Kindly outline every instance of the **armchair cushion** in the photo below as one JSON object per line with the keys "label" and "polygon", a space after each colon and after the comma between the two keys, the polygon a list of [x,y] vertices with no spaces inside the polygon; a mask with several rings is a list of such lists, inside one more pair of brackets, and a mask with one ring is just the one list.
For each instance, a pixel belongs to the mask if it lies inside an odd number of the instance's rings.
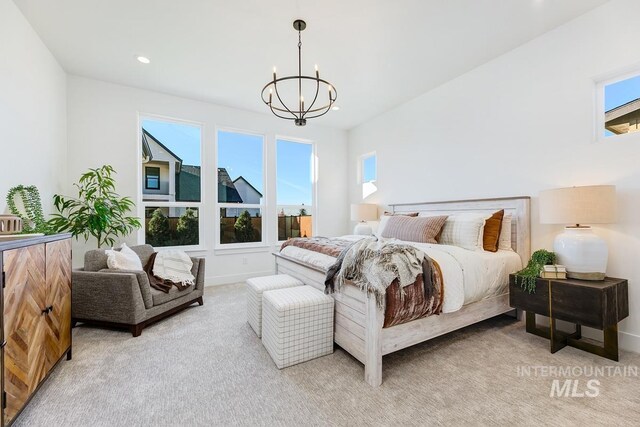
{"label": "armchair cushion", "polygon": [[[147,274],[143,271],[133,270],[122,270],[110,269],[107,268],[95,273],[105,273],[118,274],[133,275],[135,276],[144,302],[145,308],[149,309],[154,306],[151,288]],[[117,277],[116,275],[111,277]]]}
{"label": "armchair cushion", "polygon": [[151,293],[153,302],[153,306],[158,306],[173,300],[180,297],[187,295],[193,292],[195,288],[195,285],[190,285],[185,289],[181,291],[174,286],[166,293],[152,287],[150,291]]}

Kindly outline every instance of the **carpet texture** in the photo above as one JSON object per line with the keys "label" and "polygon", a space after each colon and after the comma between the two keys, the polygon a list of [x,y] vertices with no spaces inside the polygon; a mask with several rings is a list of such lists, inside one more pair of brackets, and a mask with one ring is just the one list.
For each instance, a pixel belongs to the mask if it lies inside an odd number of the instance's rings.
{"label": "carpet texture", "polygon": [[[501,316],[384,357],[382,386],[374,390],[363,381],[363,365],[338,347],[333,354],[279,371],[246,321],[244,286],[239,284],[205,289],[204,307],[196,306],[144,330],[140,338],[134,338],[128,333],[79,326],[73,330],[73,361],[62,361],[14,425],[19,426],[152,426],[177,425],[426,425],[638,425],[640,418],[640,377],[600,377],[599,397],[550,397],[552,377],[519,377],[518,366],[640,366],[640,355],[622,352],[619,364],[572,348],[566,348],[553,355],[549,353],[547,340],[524,333],[524,325],[506,316]],[[559,378],[579,380],[578,392],[586,391],[587,376]]]}

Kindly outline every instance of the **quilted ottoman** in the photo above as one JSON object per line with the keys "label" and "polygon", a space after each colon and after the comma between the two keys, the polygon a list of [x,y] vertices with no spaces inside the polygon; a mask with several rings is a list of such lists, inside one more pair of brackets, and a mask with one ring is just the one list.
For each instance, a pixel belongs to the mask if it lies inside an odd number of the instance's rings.
{"label": "quilted ottoman", "polygon": [[264,293],[262,298],[263,308],[262,338],[263,344],[279,369],[280,369],[332,353],[333,349],[334,302],[333,298],[310,286],[297,287],[268,291]]}
{"label": "quilted ottoman", "polygon": [[294,287],[304,285],[301,281],[285,274],[273,275],[253,278],[246,280],[247,290],[247,321],[258,336],[262,336],[261,330],[262,320],[262,295],[265,291],[284,288]]}

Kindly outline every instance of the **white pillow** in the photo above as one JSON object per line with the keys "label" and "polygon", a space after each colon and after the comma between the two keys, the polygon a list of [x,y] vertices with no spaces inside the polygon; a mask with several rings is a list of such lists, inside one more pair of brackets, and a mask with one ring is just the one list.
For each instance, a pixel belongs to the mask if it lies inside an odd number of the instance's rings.
{"label": "white pillow", "polygon": [[512,231],[512,214],[505,214],[503,218],[501,230],[499,238],[498,247],[499,250],[513,250],[512,247],[511,235]]}
{"label": "white pillow", "polygon": [[479,213],[462,213],[449,216],[445,222],[439,242],[441,244],[457,246],[470,250],[483,250],[483,235],[485,220],[491,216]]}
{"label": "white pillow", "polygon": [[112,250],[106,250],[105,252],[107,256],[107,264],[110,269],[123,270],[143,270],[141,261],[137,254],[123,242],[120,251]]}
{"label": "white pillow", "polygon": [[382,234],[388,222],[389,218],[391,218],[391,216],[387,215],[382,215],[380,218],[378,226],[376,232],[374,233],[375,235],[378,239],[382,238]]}

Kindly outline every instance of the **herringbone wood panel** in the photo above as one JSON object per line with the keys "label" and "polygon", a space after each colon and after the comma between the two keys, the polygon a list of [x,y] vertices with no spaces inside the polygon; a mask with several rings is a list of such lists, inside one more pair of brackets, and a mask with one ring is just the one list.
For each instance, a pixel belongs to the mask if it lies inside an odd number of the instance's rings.
{"label": "herringbone wood panel", "polygon": [[[71,241],[67,239],[4,252],[3,261],[6,274],[6,285],[4,293],[4,329],[7,342],[4,357],[5,365],[4,374],[7,405],[4,415],[5,424],[9,423],[21,409],[27,400],[50,370],[71,345]],[[43,312],[47,307],[52,307],[51,311]]]}
{"label": "herringbone wood panel", "polygon": [[7,343],[5,348],[4,359],[5,390],[7,395],[4,423],[10,422],[23,405],[45,374],[46,370],[43,347],[44,319],[42,312],[46,302],[45,271],[45,245],[41,244],[4,252],[3,264],[6,276],[6,286],[4,290],[4,330]]}
{"label": "herringbone wood panel", "polygon": [[47,364],[47,371],[51,368],[69,348],[71,343],[71,241],[67,239],[46,244],[46,257],[47,307],[53,307],[52,311],[45,317],[46,323],[46,343],[45,347]]}

